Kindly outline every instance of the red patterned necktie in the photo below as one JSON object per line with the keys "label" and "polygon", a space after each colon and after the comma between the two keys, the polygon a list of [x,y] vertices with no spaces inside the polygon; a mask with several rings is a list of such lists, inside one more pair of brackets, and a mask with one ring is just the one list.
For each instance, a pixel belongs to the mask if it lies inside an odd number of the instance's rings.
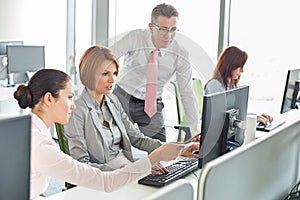
{"label": "red patterned necktie", "polygon": [[146,92],[145,101],[145,105],[144,110],[150,118],[157,112],[156,92],[157,88],[158,67],[157,58],[159,51],[158,49],[157,49],[152,52],[152,56],[150,60],[149,60],[147,72]]}

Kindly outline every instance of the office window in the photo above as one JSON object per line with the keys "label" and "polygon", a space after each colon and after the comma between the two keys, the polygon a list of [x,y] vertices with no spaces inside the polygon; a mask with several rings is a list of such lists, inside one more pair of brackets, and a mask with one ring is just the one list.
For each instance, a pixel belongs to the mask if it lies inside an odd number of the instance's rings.
{"label": "office window", "polygon": [[92,0],[76,0],[76,11],[75,28],[76,30],[75,41],[76,57],[75,62],[77,67],[79,64],[80,59],[83,54],[84,51],[91,46],[92,26]]}
{"label": "office window", "polygon": [[259,110],[265,110],[279,114],[287,71],[289,69],[300,67],[299,59],[300,33],[299,21],[300,17],[298,2],[297,0],[290,0],[286,1],[280,0],[275,1],[269,0],[261,1],[257,0],[249,1],[245,1],[231,0],[230,45],[234,45],[239,47],[244,50],[249,54],[249,58],[244,68],[245,71],[242,77],[241,81],[246,84],[250,84],[250,96],[249,109]]}
{"label": "office window", "polygon": [[[73,45],[75,56],[74,58],[75,68],[73,64],[73,66],[69,66],[70,68],[69,72],[75,85],[75,98],[80,94],[84,88],[84,87],[81,83],[79,76],[79,71],[78,67],[80,62],[80,60],[85,50],[89,48],[91,46],[92,36],[92,0],[74,0],[75,2],[75,21],[72,22],[76,25],[75,26],[74,47]],[[73,58],[68,58],[71,59]]]}

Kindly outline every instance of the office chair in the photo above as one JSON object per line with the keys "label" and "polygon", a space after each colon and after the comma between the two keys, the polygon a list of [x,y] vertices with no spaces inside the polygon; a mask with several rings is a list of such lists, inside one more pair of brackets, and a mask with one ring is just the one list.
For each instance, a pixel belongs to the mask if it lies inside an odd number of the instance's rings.
{"label": "office chair", "polygon": [[[62,124],[56,123],[55,122],[55,126],[58,138],[59,146],[62,152],[63,151],[65,154],[70,155],[70,153],[68,143],[65,137],[64,136],[64,128]],[[72,183],[65,182],[65,186],[67,190],[68,189],[75,187],[77,185],[70,184]]]}
{"label": "office chair", "polygon": [[[177,128],[179,129],[178,138],[178,139],[176,140],[181,141],[182,134],[183,130],[186,134],[184,140],[188,139],[188,135],[190,135],[190,132],[189,127],[185,126],[188,124],[187,121],[183,106],[181,100],[179,91],[177,83],[175,81],[171,81],[171,83],[174,87],[175,92],[177,109],[178,117],[178,121],[179,125]],[[193,86],[197,101],[198,107],[198,111],[201,117],[202,112],[202,108],[203,102],[204,91],[201,80],[197,78],[193,78],[192,80]]]}

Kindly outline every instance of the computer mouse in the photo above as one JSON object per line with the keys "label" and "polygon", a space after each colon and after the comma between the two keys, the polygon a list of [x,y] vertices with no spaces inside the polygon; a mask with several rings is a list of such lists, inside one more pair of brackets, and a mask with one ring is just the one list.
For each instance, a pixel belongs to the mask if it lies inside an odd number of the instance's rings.
{"label": "computer mouse", "polygon": [[256,128],[264,128],[265,126],[262,122],[258,122],[256,126],[258,127]]}
{"label": "computer mouse", "polygon": [[199,154],[199,150],[197,150],[192,153],[194,154]]}

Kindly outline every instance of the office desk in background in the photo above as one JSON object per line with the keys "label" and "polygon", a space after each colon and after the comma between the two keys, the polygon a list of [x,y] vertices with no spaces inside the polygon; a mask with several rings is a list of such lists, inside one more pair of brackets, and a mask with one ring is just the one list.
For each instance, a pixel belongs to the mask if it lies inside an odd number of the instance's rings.
{"label": "office desk in background", "polygon": [[[202,200],[227,199],[230,195],[230,199],[251,199],[251,195],[257,197],[253,199],[267,199],[264,197],[275,197],[273,199],[281,199],[285,196],[300,177],[299,159],[296,160],[292,158],[300,157],[300,111],[295,110],[281,115],[286,119],[286,123],[270,132],[263,132],[257,131],[259,138],[248,144],[239,148],[234,151],[212,161],[214,169],[214,171],[206,170],[205,167],[194,172],[183,178],[192,184],[194,191],[194,200]],[[48,197],[49,200],[80,200],[84,199],[99,200],[107,199],[116,200],[122,199],[141,200],[145,199],[154,193],[163,190],[166,186],[159,188],[141,185],[136,182],[134,182],[112,193],[106,193],[78,186],[63,192]],[[205,197],[219,196],[218,198],[207,198]],[[231,194],[228,196],[221,195],[229,193]],[[205,175],[199,175],[204,171]],[[287,137],[284,135],[291,133]],[[229,160],[233,162],[225,162]]]}
{"label": "office desk in background", "polygon": [[18,104],[16,100],[14,99],[13,94],[16,88],[12,87],[0,87],[0,117],[2,118],[6,117],[15,116],[20,114],[20,109]]}
{"label": "office desk in background", "polygon": [[[0,119],[5,118],[17,116],[30,114],[31,109],[30,108],[22,109],[20,108],[16,99],[14,99],[13,94],[16,91],[17,87],[17,86],[13,87],[0,87]],[[51,133],[53,138],[57,138],[57,135],[55,130],[54,125],[50,127],[50,133]]]}

